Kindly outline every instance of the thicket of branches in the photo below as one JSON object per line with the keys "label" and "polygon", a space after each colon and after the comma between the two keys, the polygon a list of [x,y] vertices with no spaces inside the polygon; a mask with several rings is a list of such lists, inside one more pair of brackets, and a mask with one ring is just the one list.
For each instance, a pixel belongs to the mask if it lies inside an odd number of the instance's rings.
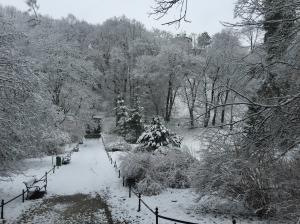
{"label": "thicket of branches", "polygon": [[[70,17],[61,21],[56,21],[52,19],[43,17],[36,18],[37,14],[32,16],[27,13],[22,13],[12,8],[0,8],[0,117],[0,172],[8,172],[14,169],[13,162],[20,159],[47,154],[52,154],[60,150],[63,145],[72,141],[76,141],[83,136],[86,124],[94,125],[91,120],[93,111],[101,97],[97,94],[97,88],[94,84],[94,80],[99,72],[94,68],[93,63],[85,60],[82,44],[85,44],[81,31],[79,21],[71,21]],[[77,23],[76,29],[72,27],[72,23]],[[84,23],[85,28],[90,27]],[[34,25],[32,22],[34,17]]]}
{"label": "thicket of branches", "polygon": [[[299,172],[300,156],[299,151],[300,136],[299,129],[300,119],[299,115],[300,105],[299,49],[299,10],[300,4],[299,0],[240,0],[236,3],[235,14],[240,20],[235,24],[224,23],[228,26],[241,29],[241,33],[249,43],[249,51],[238,61],[241,66],[236,67],[238,74],[232,83],[223,84],[212,89],[224,89],[220,92],[227,91],[234,94],[238,101],[225,102],[212,100],[210,106],[213,110],[230,106],[235,112],[238,105],[245,105],[246,112],[228,124],[236,126],[229,131],[221,131],[210,139],[211,143],[199,168],[195,185],[201,192],[217,193],[221,196],[230,197],[242,201],[258,215],[263,216],[277,215],[295,221],[299,217],[300,209]],[[184,4],[183,1],[157,1],[157,9],[162,9],[169,2],[167,11],[177,4]],[[238,81],[238,85],[233,84],[242,77],[247,77],[248,83],[246,87],[253,86],[254,90],[250,91]],[[260,40],[259,36],[263,36],[261,43],[255,41]],[[182,21],[185,19],[179,16],[178,21]],[[162,13],[157,10],[153,13]]]}

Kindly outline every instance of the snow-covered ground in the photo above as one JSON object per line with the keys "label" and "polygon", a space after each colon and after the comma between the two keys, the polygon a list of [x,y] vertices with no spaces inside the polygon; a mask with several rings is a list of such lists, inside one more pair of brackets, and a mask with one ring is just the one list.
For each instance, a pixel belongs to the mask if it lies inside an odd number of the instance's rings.
{"label": "snow-covered ground", "polygon": [[[120,184],[114,170],[109,163],[101,142],[98,140],[90,140],[81,145],[80,146],[80,151],[72,154],[72,159],[70,165],[65,165],[56,170],[54,174],[50,174],[48,178],[47,198],[57,195],[89,194],[94,195],[99,192],[108,190],[113,185],[119,186]],[[27,167],[32,163],[32,167],[23,172],[23,174],[12,176],[9,181],[4,182],[0,182],[0,188],[1,196],[5,201],[21,193],[24,188],[23,182],[32,178],[32,176],[40,177],[44,175],[45,171],[51,169],[52,165],[52,157],[45,157],[41,159],[33,159],[26,161]],[[29,207],[41,202],[43,200],[31,201],[27,201],[23,204],[20,198],[5,206],[4,214],[6,219],[13,220]]]}
{"label": "snow-covered ground", "polygon": [[168,123],[166,123],[166,127],[170,129],[173,132],[183,137],[183,142],[182,140],[181,148],[184,150],[188,150],[191,155],[200,160],[201,160],[204,149],[206,149],[208,144],[206,139],[207,135],[209,135],[212,130],[202,129],[204,128],[197,128],[191,129],[190,130],[188,121],[189,122],[187,118],[183,118],[179,119],[174,119],[172,120]]}
{"label": "snow-covered ground", "polygon": [[[23,204],[20,199],[13,202],[5,208],[5,216],[8,220],[13,221],[27,209],[31,207],[39,206],[42,202],[58,195],[66,195],[87,194],[94,198],[98,195],[106,199],[115,220],[126,220],[130,223],[150,224],[155,222],[155,217],[142,205],[142,212],[137,212],[138,204],[138,200],[133,194],[131,198],[128,197],[128,188],[123,187],[121,179],[118,178],[118,172],[109,161],[103,146],[101,140],[89,140],[80,146],[80,152],[73,153],[71,163],[56,170],[55,174],[50,175],[48,180],[48,193],[46,198],[34,201],[27,201]],[[160,195],[149,197],[143,197],[143,199],[153,210],[157,206],[161,215],[170,216],[170,217],[200,223],[222,223],[226,224],[232,223],[231,218],[207,216],[196,214],[194,208],[197,202],[197,195],[188,189],[182,190],[169,189]],[[48,170],[52,167],[51,157],[46,157],[41,159],[31,160],[32,167],[22,174],[13,176],[10,181],[0,183],[1,197],[6,200],[15,195],[20,193],[23,187],[23,181],[25,181],[33,175],[42,176],[46,170]],[[114,153],[113,158],[117,160],[121,153]],[[249,221],[240,221],[237,223],[258,223]],[[167,223],[171,223],[168,221],[160,220],[160,224]],[[39,223],[44,223],[42,218]]]}

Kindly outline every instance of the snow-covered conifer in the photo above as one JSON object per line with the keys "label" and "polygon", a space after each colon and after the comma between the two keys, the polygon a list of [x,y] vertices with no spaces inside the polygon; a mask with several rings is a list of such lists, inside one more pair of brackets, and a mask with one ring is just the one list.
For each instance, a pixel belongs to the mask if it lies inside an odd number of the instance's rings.
{"label": "snow-covered conifer", "polygon": [[147,127],[145,132],[142,133],[138,140],[138,143],[142,143],[149,150],[154,150],[160,147],[161,146],[166,146],[170,144],[176,147],[181,147],[182,137],[177,135],[173,133],[163,125],[159,117],[154,117],[151,124]]}

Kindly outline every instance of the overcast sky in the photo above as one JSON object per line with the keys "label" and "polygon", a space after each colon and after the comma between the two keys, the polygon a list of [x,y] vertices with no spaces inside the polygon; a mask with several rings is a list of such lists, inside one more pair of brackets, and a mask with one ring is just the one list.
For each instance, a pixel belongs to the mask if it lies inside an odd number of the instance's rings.
{"label": "overcast sky", "polygon": [[[107,19],[116,16],[120,16],[124,15],[129,18],[138,20],[144,24],[148,29],[157,28],[167,30],[176,33],[184,32],[189,33],[201,33],[205,31],[211,34],[218,32],[222,29],[221,21],[232,22],[233,20],[233,11],[235,0],[189,0],[188,19],[192,21],[191,23],[183,23],[179,29],[174,26],[163,26],[160,24],[175,17],[175,13],[170,13],[169,18],[165,18],[157,22],[153,17],[149,17],[148,14],[154,4],[154,0],[37,0],[40,7],[39,12],[44,15],[48,15],[54,18],[58,18],[65,17],[69,14],[73,14],[79,19],[84,20],[90,23],[97,24],[101,23]],[[5,6],[10,5],[22,10],[27,10],[28,8],[25,3],[25,0],[0,0],[0,4]]]}

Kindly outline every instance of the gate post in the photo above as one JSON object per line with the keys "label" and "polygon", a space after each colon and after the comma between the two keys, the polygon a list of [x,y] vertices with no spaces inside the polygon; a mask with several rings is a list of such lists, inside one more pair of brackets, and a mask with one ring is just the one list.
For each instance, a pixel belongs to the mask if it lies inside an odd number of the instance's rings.
{"label": "gate post", "polygon": [[155,212],[156,220],[156,224],[158,224],[158,217],[159,219],[158,214],[158,207],[156,207]]}
{"label": "gate post", "polygon": [[1,203],[1,219],[4,219],[4,201],[2,198]]}
{"label": "gate post", "polygon": [[129,185],[129,198],[131,198],[131,185]]}
{"label": "gate post", "polygon": [[138,212],[142,211],[141,210],[141,194],[139,192],[138,199],[139,197],[138,208]]}
{"label": "gate post", "polygon": [[47,181],[48,183],[47,176],[47,172],[45,172],[45,191],[47,194]]}
{"label": "gate post", "polygon": [[25,191],[26,190],[22,189],[22,201],[24,204],[25,200]]}

